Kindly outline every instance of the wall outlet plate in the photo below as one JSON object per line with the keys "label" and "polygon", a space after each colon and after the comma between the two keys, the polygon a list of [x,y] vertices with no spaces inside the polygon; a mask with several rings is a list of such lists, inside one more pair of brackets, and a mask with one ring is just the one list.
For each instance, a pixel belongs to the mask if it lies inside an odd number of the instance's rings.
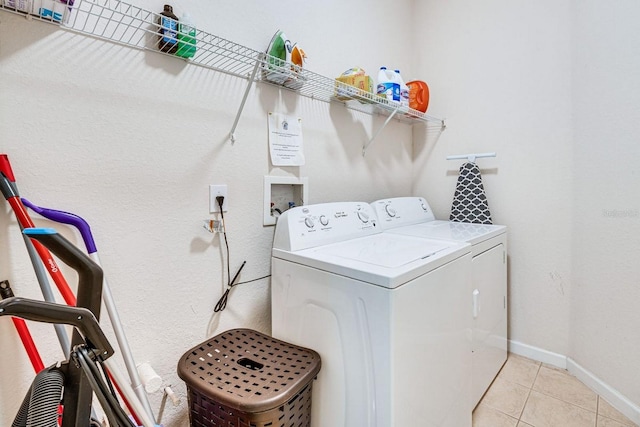
{"label": "wall outlet plate", "polygon": [[224,197],[223,206],[222,205],[223,212],[228,212],[228,206],[227,185],[221,184],[217,185],[209,185],[209,194],[210,198],[209,203],[209,207],[210,213],[216,213],[220,212],[220,208],[216,199],[216,197],[220,196]]}

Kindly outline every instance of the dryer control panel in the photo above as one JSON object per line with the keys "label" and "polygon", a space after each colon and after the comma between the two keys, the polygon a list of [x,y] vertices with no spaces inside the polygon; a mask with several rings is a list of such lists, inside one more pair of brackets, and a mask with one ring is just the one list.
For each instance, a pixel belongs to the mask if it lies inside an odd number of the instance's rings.
{"label": "dryer control panel", "polygon": [[379,233],[382,231],[378,226],[377,216],[372,206],[364,202],[340,202],[311,205],[307,205],[296,207],[284,212],[279,218],[276,227],[273,248],[291,251],[295,251]]}
{"label": "dryer control panel", "polygon": [[384,230],[401,226],[423,223],[435,220],[435,217],[429,205],[425,199],[421,197],[399,197],[397,198],[383,199],[370,203],[377,215],[380,227]]}

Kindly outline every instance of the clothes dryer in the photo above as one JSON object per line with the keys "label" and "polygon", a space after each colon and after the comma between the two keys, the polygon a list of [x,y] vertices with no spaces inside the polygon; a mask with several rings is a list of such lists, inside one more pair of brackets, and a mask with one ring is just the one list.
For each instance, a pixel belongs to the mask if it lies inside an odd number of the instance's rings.
{"label": "clothes dryer", "polygon": [[322,357],[322,368],[313,386],[312,427],[402,427],[414,425],[425,427],[471,427],[470,393],[471,345],[468,333],[471,316],[467,303],[471,264],[470,246],[463,242],[450,242],[382,232],[372,207],[367,203],[350,202],[312,205],[297,207],[282,213],[276,226],[272,256],[272,333],[274,337],[316,350]]}
{"label": "clothes dryer", "polygon": [[507,231],[506,226],[455,222],[436,220],[426,200],[420,197],[402,197],[379,200],[372,204],[379,220],[379,226],[387,232],[411,236],[460,242],[469,242],[472,246],[472,264],[471,285],[469,289],[473,322],[471,326],[473,355],[472,362],[472,406],[475,407],[507,359]]}

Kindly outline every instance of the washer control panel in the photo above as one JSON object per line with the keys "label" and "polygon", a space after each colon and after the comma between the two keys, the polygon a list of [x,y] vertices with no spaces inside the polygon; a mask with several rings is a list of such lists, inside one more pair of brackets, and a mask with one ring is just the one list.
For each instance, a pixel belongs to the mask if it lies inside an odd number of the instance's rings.
{"label": "washer control panel", "polygon": [[278,219],[276,226],[273,248],[292,251],[299,250],[381,232],[379,228],[376,213],[370,204],[363,202],[340,202],[300,206],[284,212]]}
{"label": "washer control panel", "polygon": [[397,198],[383,199],[376,201],[371,204],[377,216],[380,227],[384,230],[396,227],[434,221],[435,217],[429,205],[425,199],[421,197],[399,197]]}

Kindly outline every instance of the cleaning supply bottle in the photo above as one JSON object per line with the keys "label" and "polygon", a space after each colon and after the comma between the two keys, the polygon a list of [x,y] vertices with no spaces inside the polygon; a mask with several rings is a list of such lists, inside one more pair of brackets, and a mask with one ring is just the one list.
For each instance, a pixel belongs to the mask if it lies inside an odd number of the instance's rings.
{"label": "cleaning supply bottle", "polygon": [[30,11],[31,13],[31,0],[5,0],[4,5],[12,9],[16,9],[16,10],[29,13]]}
{"label": "cleaning supply bottle", "polygon": [[284,81],[284,86],[294,90],[298,90],[302,88],[306,79],[302,74],[303,68],[305,64],[307,56],[304,50],[295,43],[291,49],[291,53],[287,52],[287,63],[292,64],[291,69],[291,75]]}
{"label": "cleaning supply bottle", "polygon": [[291,51],[291,43],[283,31],[278,30],[272,38],[267,48],[267,65],[265,72],[265,79],[278,84],[284,84],[289,75],[287,68],[286,70],[287,60],[287,56]]}
{"label": "cleaning supply bottle", "polygon": [[402,107],[408,107],[409,105],[409,88],[404,82],[401,76],[400,71],[396,69],[395,72],[395,77],[396,81],[399,85],[400,95],[400,102]]}
{"label": "cleaning supply bottle", "polygon": [[177,51],[178,43],[177,36],[179,19],[173,12],[172,6],[164,4],[164,11],[160,14],[158,21],[159,29],[158,33],[159,35],[159,49],[164,52],[169,53],[174,53]]}
{"label": "cleaning supply bottle", "polygon": [[426,112],[429,104],[429,88],[426,82],[417,80],[412,81],[406,83],[409,88],[409,107],[412,109],[417,110],[421,112]]}
{"label": "cleaning supply bottle", "polygon": [[196,29],[191,17],[188,13],[184,13],[179,23],[178,44],[176,55],[185,58],[190,58],[194,56],[196,51]]}
{"label": "cleaning supply bottle", "polygon": [[380,68],[378,75],[377,94],[385,98],[389,101],[400,101],[400,85],[396,82],[395,73],[388,70],[384,66]]}

